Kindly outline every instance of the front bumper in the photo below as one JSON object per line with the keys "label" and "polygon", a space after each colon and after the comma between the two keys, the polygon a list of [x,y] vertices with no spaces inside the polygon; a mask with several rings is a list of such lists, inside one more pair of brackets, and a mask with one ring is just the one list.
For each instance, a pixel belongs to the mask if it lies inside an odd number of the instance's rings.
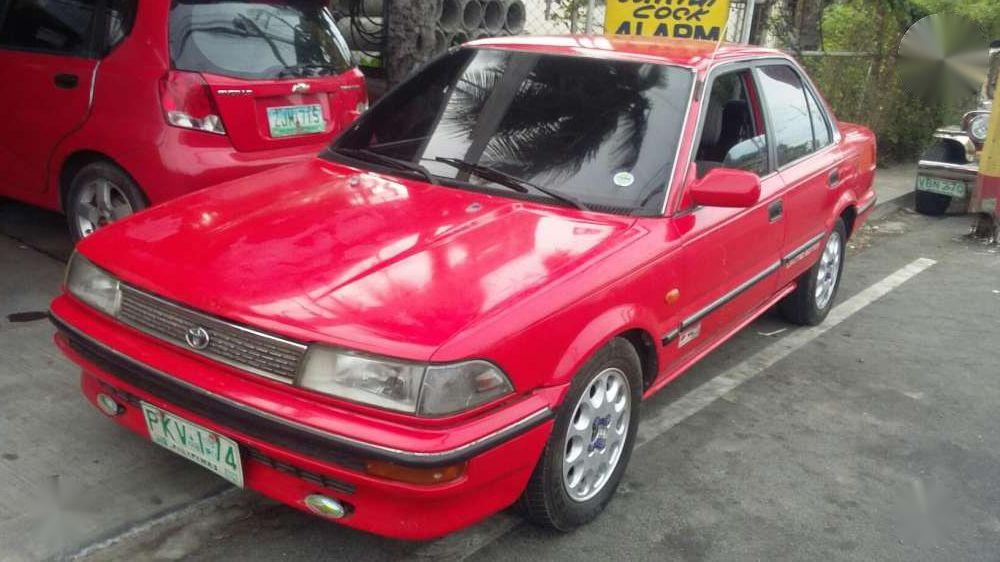
{"label": "front bumper", "polygon": [[[84,394],[95,404],[98,392],[113,396],[125,408],[113,420],[148,439],[148,433],[138,403],[145,401],[238,441],[242,454],[245,486],[298,509],[307,510],[303,501],[309,494],[323,494],[350,505],[350,515],[336,521],[363,530],[396,538],[421,540],[440,536],[471,524],[510,505],[519,497],[552,429],[551,412],[546,407],[505,426],[502,431],[491,430],[459,446],[425,451],[369,441],[328,431],[252,407],[164,372],[140,353],[126,355],[75,326],[80,324],[61,317],[60,312],[70,316],[80,305],[64,302],[65,296],[53,303],[53,320],[59,329],[54,339],[64,353],[83,368],[81,383]],[[455,481],[431,485],[417,485],[375,477],[364,472],[365,460],[379,459],[409,466],[436,466],[465,462],[465,473]]]}
{"label": "front bumper", "polygon": [[975,184],[979,171],[979,167],[978,163],[961,164],[942,162],[931,160],[919,160],[917,171],[918,175],[923,175],[945,179],[959,180],[967,183],[969,187]]}

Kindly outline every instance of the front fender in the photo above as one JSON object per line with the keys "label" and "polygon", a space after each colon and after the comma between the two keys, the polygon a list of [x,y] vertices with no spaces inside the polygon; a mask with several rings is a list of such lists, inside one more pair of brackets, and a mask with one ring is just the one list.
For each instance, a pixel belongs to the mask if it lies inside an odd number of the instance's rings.
{"label": "front fender", "polygon": [[[571,343],[566,349],[556,367],[542,386],[566,385],[598,350],[616,336],[632,330],[642,330],[655,342],[659,342],[656,318],[652,311],[636,303],[619,305],[604,312],[583,326]],[[661,346],[657,345],[657,354],[660,355]]]}

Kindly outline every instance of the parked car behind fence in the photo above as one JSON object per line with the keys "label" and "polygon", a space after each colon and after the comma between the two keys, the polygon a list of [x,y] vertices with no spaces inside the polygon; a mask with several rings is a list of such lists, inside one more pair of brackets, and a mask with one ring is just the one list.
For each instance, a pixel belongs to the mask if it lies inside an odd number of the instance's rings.
{"label": "parked car behind fence", "polygon": [[0,130],[0,194],[65,213],[75,239],[146,207],[214,184],[313,156],[365,109],[367,101],[362,74],[351,65],[348,50],[323,2],[236,0],[212,3],[193,0],[62,0],[57,2],[10,0],[0,5],[0,105],[5,111]]}

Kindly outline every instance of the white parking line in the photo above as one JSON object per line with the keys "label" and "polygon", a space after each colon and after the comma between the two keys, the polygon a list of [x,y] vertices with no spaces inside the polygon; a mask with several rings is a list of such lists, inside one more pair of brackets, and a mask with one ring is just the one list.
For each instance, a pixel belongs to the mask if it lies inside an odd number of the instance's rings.
{"label": "white parking line", "polygon": [[[644,418],[639,427],[635,448],[639,449],[687,418],[698,412],[807,344],[938,262],[927,258],[919,258],[855,295],[832,310],[822,325],[797,330],[746,359],[742,362],[699,386],[652,416]],[[412,559],[463,560],[504,535],[522,522],[521,518],[505,513],[500,513],[472,527],[427,544],[413,553]]]}

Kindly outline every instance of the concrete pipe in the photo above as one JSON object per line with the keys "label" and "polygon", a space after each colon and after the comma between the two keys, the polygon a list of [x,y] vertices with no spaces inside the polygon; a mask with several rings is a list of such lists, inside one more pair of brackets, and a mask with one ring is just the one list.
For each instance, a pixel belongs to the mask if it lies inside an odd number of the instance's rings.
{"label": "concrete pipe", "polygon": [[363,0],[362,7],[362,12],[364,16],[379,17],[383,16],[383,12],[384,0]]}
{"label": "concrete pipe", "polygon": [[502,30],[506,21],[506,7],[501,0],[486,0],[483,4],[483,22],[482,27],[489,35],[496,35]]}
{"label": "concrete pipe", "polygon": [[514,0],[507,6],[504,29],[513,35],[523,33],[526,20],[526,10],[523,0]]}
{"label": "concrete pipe", "polygon": [[433,21],[438,22],[441,18],[443,14],[444,2],[443,0],[435,0],[433,19]]}
{"label": "concrete pipe", "polygon": [[462,17],[463,7],[462,0],[442,0],[442,8],[440,17],[438,19],[438,26],[447,33],[452,34],[462,29]]}
{"label": "concrete pipe", "polygon": [[466,32],[462,31],[458,31],[450,35],[449,40],[449,46],[454,47],[460,46],[465,43],[469,41],[469,36]]}
{"label": "concrete pipe", "polygon": [[469,33],[469,40],[472,41],[484,38],[487,38],[493,36],[483,28],[479,28],[474,30]]}
{"label": "concrete pipe", "polygon": [[462,26],[464,30],[470,33],[478,28],[482,25],[484,16],[484,10],[483,3],[479,0],[469,0],[464,3],[462,14]]}
{"label": "concrete pipe", "polygon": [[347,43],[349,48],[353,50],[370,51],[376,51],[381,49],[380,39],[383,29],[383,20],[380,18],[363,18],[353,19],[345,17],[338,21],[337,25]]}

